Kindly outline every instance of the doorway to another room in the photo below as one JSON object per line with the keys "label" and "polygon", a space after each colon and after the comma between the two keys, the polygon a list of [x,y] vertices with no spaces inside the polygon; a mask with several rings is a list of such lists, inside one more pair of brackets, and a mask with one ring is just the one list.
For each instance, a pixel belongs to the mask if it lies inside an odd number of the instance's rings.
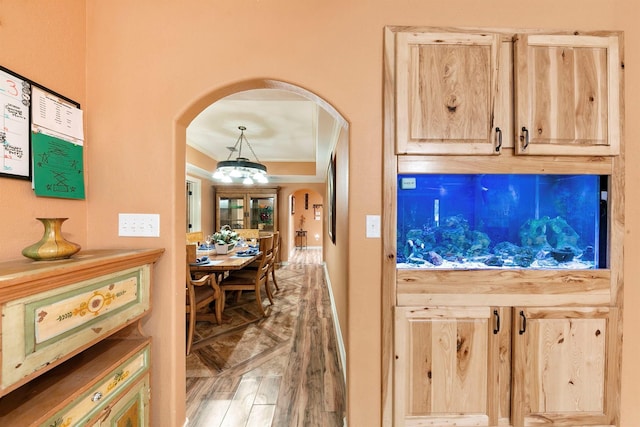
{"label": "doorway to another room", "polygon": [[[250,136],[253,147],[261,145],[257,133],[286,140],[290,138],[287,155],[296,152],[297,139],[287,135],[287,126],[270,127],[255,111],[245,107],[256,101],[256,96],[269,98],[269,102],[285,104],[309,112],[314,118],[312,126],[317,132],[315,141],[331,142],[329,147],[316,147],[314,159],[287,166],[283,160],[260,158],[273,176],[268,185],[278,189],[277,227],[282,243],[282,265],[275,269],[272,287],[276,289],[267,317],[255,315],[255,292],[244,292],[227,299],[229,303],[222,312],[227,320],[220,323],[196,322],[195,337],[191,353],[185,359],[187,417],[191,426],[208,425],[213,422],[228,425],[291,425],[296,419],[305,425],[343,426],[346,418],[346,331],[348,279],[345,258],[348,247],[348,234],[343,232],[338,245],[335,240],[336,226],[327,215],[335,211],[326,206],[323,193],[327,194],[329,164],[338,151],[343,165],[348,165],[348,123],[330,104],[307,90],[281,82],[262,80],[252,80],[223,88],[208,94],[193,104],[181,121],[186,127],[187,230],[200,231],[205,235],[217,232],[215,190],[220,184],[212,179],[211,172],[221,157],[203,147],[204,140],[226,145],[233,136],[220,133],[194,144],[188,129],[207,108],[224,100],[232,101],[226,117],[216,121],[228,123],[233,130],[240,124],[257,132]],[[337,197],[330,198],[342,214],[338,231],[343,231],[348,217],[347,179],[343,179]],[[200,206],[195,206],[189,196],[195,182],[201,185]],[[193,209],[200,212],[199,221],[194,220]]]}
{"label": "doorway to another room", "polygon": [[297,251],[311,249],[322,249],[324,237],[323,228],[323,206],[323,198],[318,192],[308,189],[301,189],[294,192],[291,196],[291,200],[290,233],[289,231],[290,242],[289,247],[291,248],[290,257]]}

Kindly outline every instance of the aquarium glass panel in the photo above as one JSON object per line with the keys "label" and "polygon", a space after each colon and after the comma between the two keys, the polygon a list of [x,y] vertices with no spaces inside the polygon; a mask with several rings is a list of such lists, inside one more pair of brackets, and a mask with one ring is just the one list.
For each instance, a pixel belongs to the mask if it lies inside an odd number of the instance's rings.
{"label": "aquarium glass panel", "polygon": [[606,231],[606,212],[607,177],[594,175],[524,175],[508,174],[452,175],[398,175],[397,268],[456,269],[523,268],[528,269],[586,269],[601,268],[606,265],[606,235],[601,235],[600,225]]}

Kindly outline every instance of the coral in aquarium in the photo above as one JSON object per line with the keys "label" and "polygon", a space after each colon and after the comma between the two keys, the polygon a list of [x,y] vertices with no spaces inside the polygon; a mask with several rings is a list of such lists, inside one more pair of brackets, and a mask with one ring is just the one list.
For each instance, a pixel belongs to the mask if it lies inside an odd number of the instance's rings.
{"label": "coral in aquarium", "polygon": [[556,268],[562,263],[572,262],[584,256],[586,263],[593,260],[593,248],[589,246],[583,250],[579,248],[579,236],[563,217],[528,219],[520,226],[519,233],[522,246],[506,241],[499,242],[492,247],[490,237],[482,231],[470,229],[468,221],[460,214],[442,219],[440,227],[426,225],[422,228],[414,228],[407,232],[405,241],[399,242],[398,262],[417,266],[446,267],[448,262],[455,266],[469,267],[472,263],[476,268],[480,265],[491,267],[533,268]]}
{"label": "coral in aquarium", "polygon": [[440,227],[426,227],[422,229],[414,229],[407,232],[407,240],[405,250],[405,256],[413,263],[424,263],[428,258],[435,259],[438,264],[430,263],[436,265],[442,264],[442,259],[450,261],[458,261],[465,258],[489,254],[489,246],[491,241],[487,234],[479,231],[469,229],[468,221],[461,216],[461,215],[446,218]]}
{"label": "coral in aquarium", "polygon": [[567,222],[564,218],[559,217],[553,218],[545,217],[538,219],[529,219],[520,228],[520,235],[522,246],[528,246],[533,248],[547,250],[572,248],[576,253],[581,251],[577,248],[579,236],[575,231]]}

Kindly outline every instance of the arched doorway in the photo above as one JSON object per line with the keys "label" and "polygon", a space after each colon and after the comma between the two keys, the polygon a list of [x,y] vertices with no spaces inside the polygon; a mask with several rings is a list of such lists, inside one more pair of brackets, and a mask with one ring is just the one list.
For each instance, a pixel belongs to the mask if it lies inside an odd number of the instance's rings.
{"label": "arched doorway", "polygon": [[[177,132],[182,132],[197,115],[211,104],[235,93],[257,89],[271,89],[286,90],[304,97],[312,101],[329,114],[339,123],[341,160],[344,165],[348,165],[348,123],[342,115],[331,105],[315,94],[301,87],[278,81],[257,79],[237,83],[217,89],[204,95],[188,107],[178,120]],[[339,261],[336,269],[325,268],[325,273],[331,286],[339,288],[333,293],[334,313],[337,324],[336,333],[338,337],[343,371],[346,371],[346,346],[344,342],[346,335],[347,303],[346,299],[348,286],[346,261]],[[326,213],[323,196],[327,181],[315,185],[321,185],[321,189],[308,190],[308,194],[315,194],[324,202],[307,205],[311,216],[316,221],[315,217],[314,205],[322,205],[315,208],[320,214],[320,221],[323,225],[318,237],[327,246],[330,239],[327,238]],[[329,250],[325,247],[323,253],[329,251],[328,260],[345,260],[348,247],[347,232],[341,234],[340,244],[332,242]],[[280,211],[289,215],[288,207],[289,197],[295,193],[295,188],[306,188],[305,184],[299,184],[294,188],[290,188],[281,194]],[[346,189],[342,195],[337,195],[336,199],[342,203],[343,222],[345,225],[348,212],[348,195]],[[184,142],[186,139],[184,134],[176,138],[178,142]],[[348,183],[345,178],[342,183],[342,189],[348,188]],[[295,226],[290,217],[285,223]],[[178,219],[186,213],[177,211]],[[186,146],[177,148],[186,150]],[[178,263],[184,259],[183,254]],[[290,248],[283,248],[284,252]],[[179,258],[181,252],[177,251]],[[312,239],[316,237],[314,232]],[[300,202],[305,203],[303,198]],[[180,240],[178,235],[176,241]],[[344,176],[349,177],[345,172]]]}

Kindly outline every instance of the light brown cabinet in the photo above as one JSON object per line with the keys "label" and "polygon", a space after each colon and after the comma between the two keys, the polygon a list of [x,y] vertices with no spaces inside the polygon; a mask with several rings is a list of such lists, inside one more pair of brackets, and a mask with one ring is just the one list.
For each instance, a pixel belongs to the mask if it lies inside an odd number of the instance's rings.
{"label": "light brown cabinet", "polygon": [[498,74],[501,42],[498,34],[400,32],[396,34],[397,52],[397,89],[396,107],[397,121],[396,126],[397,150],[398,154],[492,154],[496,152],[494,121],[503,121],[498,116],[507,109],[499,104],[497,89],[499,85],[498,78],[503,76]]}
{"label": "light brown cabinet", "polygon": [[[623,62],[621,32],[555,32],[551,34],[536,30],[387,27],[385,39],[385,146],[383,211],[383,425],[388,426],[444,425],[505,426],[619,426],[620,372],[622,337],[624,207],[624,169],[622,124]],[[591,269],[522,269],[516,268],[440,269],[398,267],[398,176],[424,174],[562,174],[606,175],[607,188],[601,188],[607,204],[607,214],[601,226],[606,232],[606,263]]]}
{"label": "light brown cabinet", "polygon": [[620,117],[621,104],[619,34],[528,34],[524,33],[399,31],[395,34],[396,54],[395,80],[396,84],[395,113],[396,154],[475,155],[499,154],[503,148],[516,147],[515,154],[556,155],[592,155],[609,156],[618,154],[621,128]]}
{"label": "light brown cabinet", "polygon": [[549,425],[617,425],[616,404],[615,399],[619,378],[619,367],[615,363],[620,346],[618,334],[618,309],[609,307],[516,307],[514,319],[513,378],[513,425],[537,425],[543,422]]}
{"label": "light brown cabinet", "polygon": [[278,187],[215,186],[215,229],[219,231],[222,226],[227,225],[234,229],[258,229],[265,232],[272,232],[278,230]]}
{"label": "light brown cabinet", "polygon": [[27,426],[99,425],[115,419],[131,421],[122,425],[144,426],[149,424],[149,379],[151,339],[140,333],[139,322],[150,310],[152,273],[153,265],[164,251],[158,250],[100,250],[82,251],[71,259],[48,262],[33,262],[27,259],[0,263],[0,308],[2,312],[2,363],[0,395],[0,424]]}
{"label": "light brown cabinet", "polygon": [[498,334],[493,333],[494,318],[490,307],[395,307],[395,395],[394,400],[396,408],[394,426],[413,425],[473,425],[482,426],[497,425],[499,398],[499,384],[495,380],[499,370]]}
{"label": "light brown cabinet", "polygon": [[607,156],[619,154],[621,134],[620,113],[621,98],[620,71],[622,66],[619,53],[619,34],[569,35],[520,34],[516,36],[514,60],[516,124],[520,140],[515,145],[517,154],[562,155],[600,155]]}
{"label": "light brown cabinet", "polygon": [[618,380],[617,370],[607,364],[610,352],[616,347],[617,310],[605,307],[472,307],[438,306],[422,307],[395,307],[395,413],[394,426],[413,425],[472,425],[477,426],[558,424],[563,425],[615,425],[614,404],[611,400]]}

